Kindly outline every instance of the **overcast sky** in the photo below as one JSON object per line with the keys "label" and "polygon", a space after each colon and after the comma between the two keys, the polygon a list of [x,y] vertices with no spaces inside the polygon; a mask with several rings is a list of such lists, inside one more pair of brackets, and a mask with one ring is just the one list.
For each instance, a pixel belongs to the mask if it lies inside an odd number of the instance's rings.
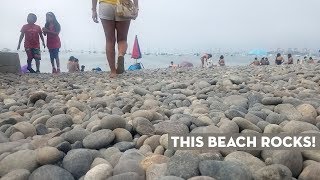
{"label": "overcast sky", "polygon": [[[202,51],[220,48],[236,50],[240,49],[263,48],[269,49],[278,48],[320,48],[320,25],[319,21],[320,13],[320,0],[140,0],[140,13],[138,19],[132,22],[128,38],[130,48],[134,39],[134,34],[138,35],[142,51]],[[78,50],[104,50],[104,36],[101,24],[93,23],[91,17],[91,0],[1,0],[0,13],[1,30],[0,37],[0,48],[6,47],[12,49],[16,48],[21,27],[26,23],[27,13],[32,12],[38,16],[37,24],[44,27],[46,12],[51,11],[55,13],[62,27],[61,37],[63,48]]]}

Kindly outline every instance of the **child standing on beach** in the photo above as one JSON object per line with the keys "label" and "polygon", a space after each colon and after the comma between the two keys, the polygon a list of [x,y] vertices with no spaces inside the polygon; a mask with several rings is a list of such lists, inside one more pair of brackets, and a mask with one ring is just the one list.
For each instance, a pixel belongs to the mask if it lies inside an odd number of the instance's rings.
{"label": "child standing on beach", "polygon": [[[39,37],[41,38],[43,45],[44,49],[45,47],[44,39],[42,34],[41,27],[35,24],[37,20],[37,16],[35,14],[31,13],[27,16],[27,20],[28,24],[27,24],[22,27],[18,45],[17,50],[19,50],[23,39],[25,36],[25,40],[24,45],[27,56],[27,69],[32,73],[40,73],[40,63],[41,57],[40,46]],[[33,58],[34,60],[35,58],[36,66],[36,71],[33,70],[31,66]]]}
{"label": "child standing on beach", "polygon": [[[51,63],[52,65],[52,73],[60,73],[60,67],[59,54],[59,50],[61,46],[61,42],[59,36],[59,32],[60,34],[61,27],[57,20],[55,15],[51,12],[48,12],[46,15],[46,23],[44,28],[42,29],[45,36],[47,36],[47,46],[49,50]],[[55,61],[53,60],[57,60],[56,61],[57,66],[55,68]]]}

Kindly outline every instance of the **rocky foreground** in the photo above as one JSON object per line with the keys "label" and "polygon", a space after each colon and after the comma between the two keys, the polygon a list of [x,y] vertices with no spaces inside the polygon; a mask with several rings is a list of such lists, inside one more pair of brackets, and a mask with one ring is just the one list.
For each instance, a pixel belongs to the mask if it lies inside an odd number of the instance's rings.
{"label": "rocky foreground", "polygon": [[0,174],[1,180],[13,179],[18,180],[28,179],[33,180],[70,180],[74,179],[95,180],[103,179],[114,180],[180,180],[184,179],[197,180],[251,180],[289,180],[293,179],[320,180],[320,151],[229,151],[175,151],[168,149],[168,133],[211,133],[215,132],[230,133],[300,133],[304,132],[319,133],[320,123],[320,66],[311,65],[309,66],[247,67],[204,69],[158,70],[128,73],[110,81],[106,73],[63,74],[56,76],[50,74],[20,75],[0,74]]}

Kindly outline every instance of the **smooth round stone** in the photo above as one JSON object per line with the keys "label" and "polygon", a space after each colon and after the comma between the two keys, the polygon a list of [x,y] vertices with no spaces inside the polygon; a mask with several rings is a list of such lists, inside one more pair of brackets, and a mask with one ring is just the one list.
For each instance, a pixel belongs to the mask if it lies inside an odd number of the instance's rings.
{"label": "smooth round stone", "polygon": [[131,142],[133,139],[131,133],[125,129],[121,128],[116,128],[118,129],[113,130],[113,132],[115,135],[115,137],[114,142],[118,143],[119,142],[125,141],[127,142]]}
{"label": "smooth round stone", "polygon": [[113,130],[117,128],[125,128],[126,124],[126,123],[125,119],[118,115],[111,115],[104,117],[101,121],[101,128],[106,129],[108,129]]}
{"label": "smooth round stone", "polygon": [[169,175],[181,177],[185,179],[200,175],[200,173],[198,167],[200,160],[198,156],[192,153],[188,152],[178,151],[172,156],[168,162],[167,174]]}
{"label": "smooth round stone", "polygon": [[223,161],[207,160],[205,161],[201,161],[199,164],[199,170],[202,176],[207,176],[212,177],[217,179],[226,180],[232,179],[236,177],[241,180],[252,179],[251,171],[242,164],[238,162]]}
{"label": "smooth round stone", "polygon": [[25,169],[16,169],[18,170],[14,170],[10,172],[1,178],[1,180],[24,180],[28,179],[28,178],[30,175],[30,171],[29,171]]}
{"label": "smooth round stone", "polygon": [[38,124],[34,127],[36,128],[37,135],[44,135],[49,133],[49,131],[47,127],[43,124]]}
{"label": "smooth round stone", "polygon": [[83,139],[90,134],[88,131],[82,128],[75,128],[70,131],[65,133],[64,137],[66,141],[67,141],[73,144],[74,143],[78,141],[82,142]]}
{"label": "smooth round stone", "polygon": [[70,172],[58,166],[52,165],[44,165],[33,171],[29,178],[29,180],[38,180],[43,179],[60,180],[73,180],[75,179]]}
{"label": "smooth round stone", "polygon": [[83,146],[90,149],[100,149],[108,146],[114,140],[115,136],[115,135],[111,130],[107,129],[103,129],[93,133],[87,136],[83,139]]}
{"label": "smooth round stone", "polygon": [[73,124],[72,119],[73,118],[69,115],[63,114],[59,114],[61,115],[56,115],[47,120],[46,125],[46,127],[51,128],[59,128],[57,129],[63,130],[64,128],[69,127]]}
{"label": "smooth round stone", "polygon": [[13,133],[10,137],[10,141],[13,141],[11,142],[16,141],[23,139],[25,139],[25,137],[23,133],[21,132],[17,132]]}
{"label": "smooth round stone", "polygon": [[292,176],[292,174],[289,168],[283,165],[279,164],[274,164],[272,165],[266,166],[260,169],[253,173],[254,177],[254,179],[259,180],[263,180],[268,179],[271,177],[273,177],[273,179],[286,180],[291,180]]}
{"label": "smooth round stone", "polygon": [[24,134],[26,138],[27,137],[32,137],[36,135],[36,131],[35,127],[31,124],[27,122],[20,122],[16,124],[13,127]]}
{"label": "smooth round stone", "polygon": [[32,150],[22,150],[17,152],[16,152],[9,155],[2,159],[0,163],[0,176],[2,176],[10,172],[11,171],[18,169],[25,169],[30,171],[31,172],[35,169],[37,168],[38,164],[36,160],[36,152]]}
{"label": "smooth round stone", "polygon": [[70,172],[75,178],[79,178],[87,173],[94,159],[92,154],[89,150],[85,149],[76,149],[68,152],[68,154],[64,157],[63,162],[63,168]]}
{"label": "smooth round stone", "polygon": [[59,161],[63,158],[64,154],[56,148],[52,147],[44,147],[36,150],[37,154],[37,161],[40,165],[53,164]]}
{"label": "smooth round stone", "polygon": [[107,178],[112,176],[113,171],[113,167],[111,165],[107,164],[99,164],[91,169],[87,172],[84,178],[84,180],[100,180],[107,179]]}

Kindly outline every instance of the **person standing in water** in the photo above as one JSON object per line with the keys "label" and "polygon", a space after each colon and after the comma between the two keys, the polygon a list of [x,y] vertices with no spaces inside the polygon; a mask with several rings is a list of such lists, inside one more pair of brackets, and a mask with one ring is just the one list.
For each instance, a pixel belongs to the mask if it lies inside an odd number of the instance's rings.
{"label": "person standing in water", "polygon": [[[40,73],[40,62],[41,58],[40,45],[39,38],[40,36],[44,48],[46,47],[41,29],[42,28],[34,23],[37,21],[37,17],[34,13],[30,13],[27,18],[27,20],[28,24],[27,24],[22,27],[18,45],[17,50],[19,50],[23,39],[25,36],[25,40],[24,45],[27,56],[27,68],[29,72],[34,73]],[[32,64],[32,60],[35,59],[36,65],[36,71],[33,70],[31,66]]]}
{"label": "person standing in water", "polygon": [[[46,23],[44,28],[42,29],[45,36],[47,36],[47,46],[49,50],[51,63],[52,67],[52,73],[60,73],[60,67],[59,54],[59,50],[61,46],[61,42],[59,36],[60,30],[61,32],[61,27],[57,20],[55,15],[51,12],[48,12],[46,15]],[[55,60],[57,65],[55,68]]]}
{"label": "person standing in water", "polygon": [[[124,73],[124,56],[126,53],[128,47],[127,40],[128,31],[130,26],[131,19],[127,19],[116,16],[116,7],[118,0],[97,0],[92,0],[92,17],[94,22],[98,24],[98,13],[101,20],[105,34],[106,42],[106,52],[107,58],[111,72],[110,77],[113,78],[118,74]],[[118,55],[117,66],[116,68],[115,53],[115,45],[116,41],[118,45]],[[138,0],[133,0],[136,13],[136,17],[138,16],[138,12],[139,8]],[[99,12],[97,12],[97,5],[98,1],[99,1]]]}

